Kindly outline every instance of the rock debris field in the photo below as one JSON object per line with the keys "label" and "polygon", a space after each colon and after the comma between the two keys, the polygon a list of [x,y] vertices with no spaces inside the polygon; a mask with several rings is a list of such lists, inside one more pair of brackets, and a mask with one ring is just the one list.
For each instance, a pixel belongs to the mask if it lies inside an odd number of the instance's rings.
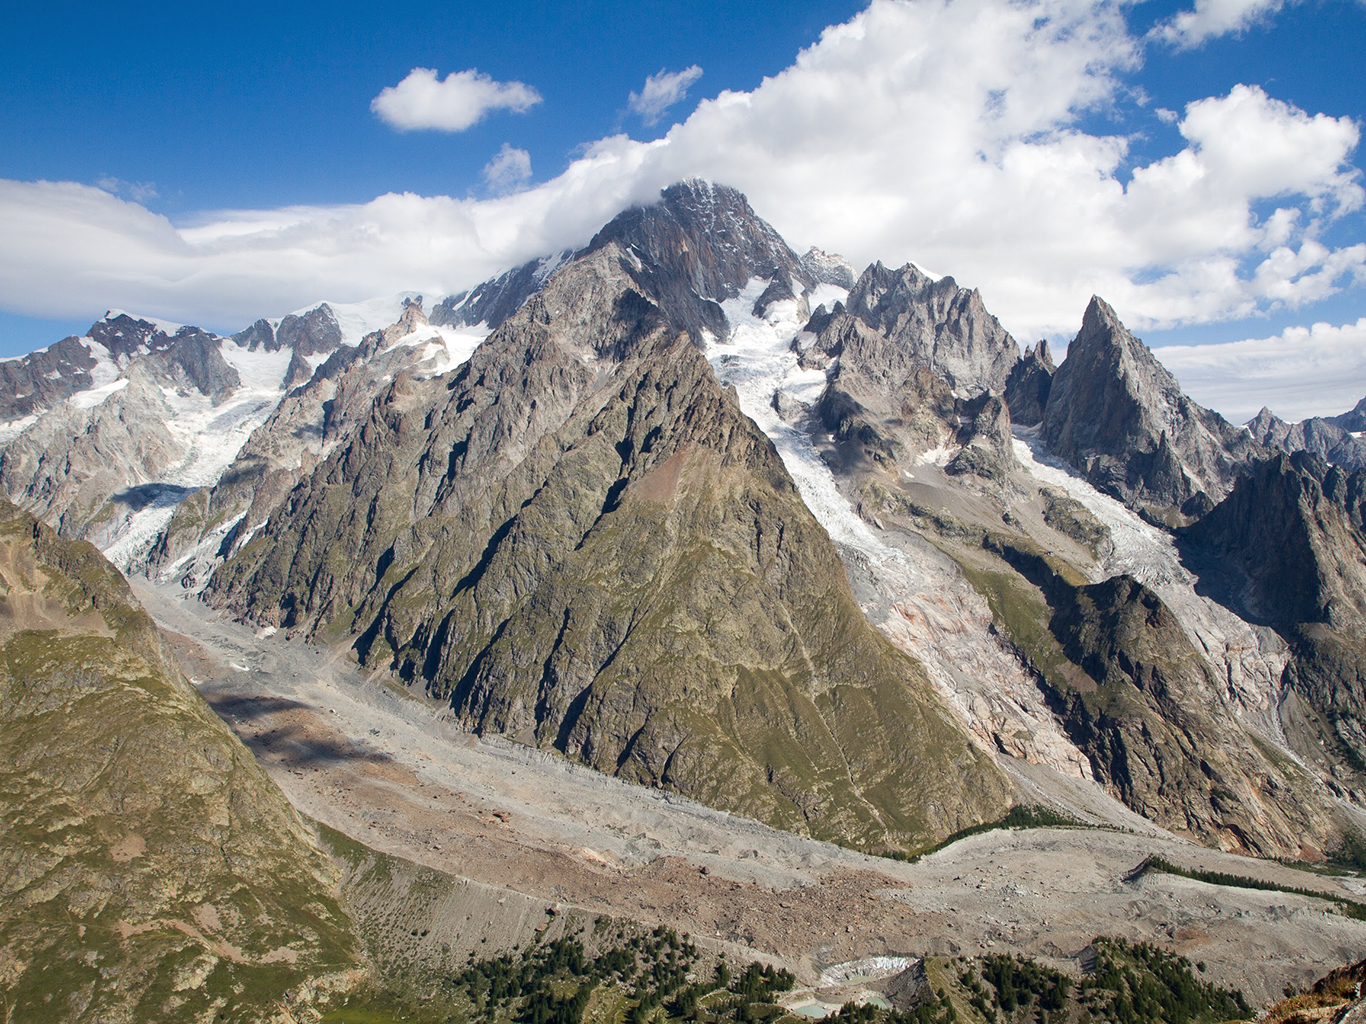
{"label": "rock debris field", "polygon": [[[1241,988],[1252,1003],[1269,1003],[1288,983],[1303,985],[1366,952],[1366,923],[1334,913],[1330,902],[1287,893],[1217,886],[1165,874],[1129,875],[1151,853],[1185,867],[1256,877],[1288,886],[1359,896],[1364,889],[1356,879],[1324,876],[1213,851],[1161,834],[1085,828],[996,831],[975,835],[910,864],[868,856],[779,831],[663,792],[624,784],[544,752],[454,729],[438,706],[381,679],[365,679],[346,655],[276,636],[260,636],[168,586],[136,581],[134,589],[169,637],[204,698],[240,737],[300,811],[377,850],[489,887],[552,905],[673,927],[740,959],[759,957],[789,968],[812,987],[835,965],[866,958],[1017,952],[1067,965],[1095,935],[1158,942],[1206,965],[1206,979]],[[1016,777],[1036,779],[1038,772],[1020,764]],[[529,937],[505,932],[508,944]]]}

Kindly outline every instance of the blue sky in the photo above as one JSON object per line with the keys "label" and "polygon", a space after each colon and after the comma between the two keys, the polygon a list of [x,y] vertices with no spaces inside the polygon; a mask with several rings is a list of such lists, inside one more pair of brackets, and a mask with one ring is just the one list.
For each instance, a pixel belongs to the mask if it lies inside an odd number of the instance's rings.
{"label": "blue sky", "polygon": [[[873,4],[797,0],[788,4],[700,3],[215,5],[68,5],[58,15],[10,4],[1,15],[0,179],[6,179],[0,237],[0,356],[26,351],[83,328],[110,305],[226,330],[324,298],[352,301],[400,289],[451,290],[558,244],[578,244],[619,207],[688,172],[736,183],[798,248],[817,243],[863,262],[912,260],[976,286],[1021,341],[1073,332],[1090,291],[1101,291],[1150,343],[1195,345],[1273,338],[1320,321],[1339,328],[1366,318],[1366,222],[1358,195],[1362,154],[1352,126],[1366,121],[1366,5],[1359,0],[1148,2],[1119,6],[1084,0],[883,0]],[[471,70],[540,98],[520,111],[495,108],[463,131],[395,130],[371,105],[419,67],[444,76]],[[702,71],[653,125],[629,106],[650,75]],[[1351,333],[1339,338],[1335,376],[1357,372]],[[489,178],[499,150],[511,153],[510,177]],[[708,103],[727,89],[743,102]]]}

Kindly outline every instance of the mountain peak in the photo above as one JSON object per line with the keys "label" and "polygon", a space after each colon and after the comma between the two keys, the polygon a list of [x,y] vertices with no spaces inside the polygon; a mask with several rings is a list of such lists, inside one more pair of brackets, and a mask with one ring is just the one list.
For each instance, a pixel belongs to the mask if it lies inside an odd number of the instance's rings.
{"label": "mountain peak", "polygon": [[625,209],[597,233],[582,254],[592,253],[614,244],[626,253],[633,266],[627,270],[643,293],[657,303],[674,325],[699,341],[707,335],[724,336],[728,325],[719,304],[737,295],[754,277],[770,280],[781,275],[810,289],[816,280],[779,234],[753,211],[744,195],[732,188],[694,178],[664,188],[657,202]]}
{"label": "mountain peak", "polygon": [[1124,326],[1111,306],[1098,296],[1093,296],[1065,359],[1055,375],[1042,422],[1043,437],[1056,453],[1084,472],[1094,485],[1124,501],[1150,505],[1157,509],[1187,509],[1189,515],[1226,496],[1241,465],[1264,452],[1246,432],[1233,427],[1219,415],[1194,403],[1183,393],[1177,381],[1148,348]]}
{"label": "mountain peak", "polygon": [[1098,295],[1092,295],[1083,317],[1082,332],[1108,329],[1113,330],[1117,329],[1128,333],[1117,314],[1111,305]]}

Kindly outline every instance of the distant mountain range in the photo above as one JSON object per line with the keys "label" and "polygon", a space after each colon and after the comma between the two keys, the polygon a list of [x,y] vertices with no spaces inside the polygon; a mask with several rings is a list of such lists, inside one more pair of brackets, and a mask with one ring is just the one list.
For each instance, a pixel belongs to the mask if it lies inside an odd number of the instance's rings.
{"label": "distant mountain range", "polygon": [[88,538],[128,573],[173,581],[239,619],[354,655],[361,665],[445,702],[461,726],[544,748],[641,785],[662,787],[794,831],[874,851],[913,851],[1038,800],[1092,821],[1077,792],[1100,790],[1162,827],[1211,847],[1317,861],[1358,841],[1366,815],[1366,401],[1344,416],[1287,425],[1266,410],[1243,428],[1196,404],[1103,299],[1093,298],[1060,365],[1042,342],[1024,352],[973,291],[908,266],[855,268],[817,249],[798,256],[734,189],[690,179],[610,221],[583,250],[557,253],[430,305],[416,295],[362,312],[325,304],[224,337],[117,311],[44,351],[0,365],[0,487],[51,545]]}

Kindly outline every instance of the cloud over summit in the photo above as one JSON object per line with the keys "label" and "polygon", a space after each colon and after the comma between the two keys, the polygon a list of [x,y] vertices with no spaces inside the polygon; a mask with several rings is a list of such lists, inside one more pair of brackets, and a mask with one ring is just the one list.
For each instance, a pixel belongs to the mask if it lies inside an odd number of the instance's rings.
{"label": "cloud over summit", "polygon": [[[1301,306],[1366,278],[1366,245],[1325,243],[1324,226],[1363,205],[1360,171],[1353,165],[1360,132],[1352,119],[1302,110],[1251,84],[1188,99],[1180,112],[1143,114],[1164,155],[1133,165],[1128,136],[1086,128],[1088,115],[1116,105],[1143,58],[1145,43],[1128,29],[1122,6],[1097,0],[874,0],[864,12],[826,31],[788,66],[749,92],[723,91],[653,142],[617,135],[592,142],[557,175],[531,187],[527,151],[508,146],[484,168],[490,199],[390,194],[359,204],[207,213],[187,227],[85,185],[9,182],[0,192],[0,305],[55,316],[119,305],[220,327],[238,325],[327,296],[343,302],[404,290],[456,291],[528,258],[585,242],[611,215],[692,174],[738,187],[798,250],[812,244],[842,253],[857,265],[914,261],[980,288],[989,307],[1019,339],[1071,336],[1091,293],[1104,295],[1134,328],[1205,323]],[[375,99],[376,111],[399,127],[460,130],[493,109],[526,110],[540,98],[528,85],[495,81],[472,70],[449,75],[418,69]],[[690,70],[652,77],[637,97],[642,113],[683,94]]]}

